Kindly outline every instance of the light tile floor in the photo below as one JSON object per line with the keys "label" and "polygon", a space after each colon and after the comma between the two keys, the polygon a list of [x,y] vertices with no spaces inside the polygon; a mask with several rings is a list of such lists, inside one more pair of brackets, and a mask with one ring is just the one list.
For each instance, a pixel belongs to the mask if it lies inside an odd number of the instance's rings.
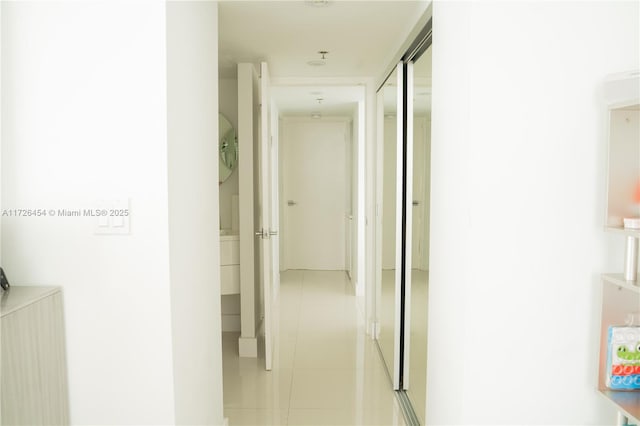
{"label": "light tile floor", "polygon": [[256,359],[238,357],[238,333],[223,333],[224,408],[231,426],[242,425],[404,425],[402,414],[396,400],[374,342],[365,332],[362,316],[358,311],[352,285],[343,271],[286,271],[281,277],[278,336],[275,348],[274,367],[271,372],[264,370],[264,355]]}

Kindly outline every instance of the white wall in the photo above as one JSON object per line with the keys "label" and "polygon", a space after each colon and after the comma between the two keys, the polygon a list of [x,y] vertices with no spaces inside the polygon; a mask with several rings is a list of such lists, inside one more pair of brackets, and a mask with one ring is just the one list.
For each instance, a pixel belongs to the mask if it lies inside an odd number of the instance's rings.
{"label": "white wall", "polygon": [[169,227],[170,250],[171,312],[173,331],[173,349],[176,423],[188,425],[223,424],[220,283],[218,164],[218,17],[217,2],[168,2],[167,6],[167,92]]}
{"label": "white wall", "polygon": [[80,217],[4,218],[2,225],[3,264],[13,285],[58,285],[63,287],[66,328],[71,418],[72,424],[165,424],[174,422],[174,406],[167,223],[166,74],[165,5],[159,2],[112,3],[100,1],[87,3],[73,2],[2,2],[2,208],[94,208],[97,199],[117,197],[131,198],[131,235],[121,236],[94,236],[95,219]]}
{"label": "white wall", "polygon": [[597,363],[600,272],[621,269],[623,239],[603,233],[606,149],[601,84],[607,74],[639,67],[639,2],[436,2],[434,6],[431,258],[427,403],[427,424],[613,424],[613,413],[595,393]]}
{"label": "white wall", "polygon": [[2,23],[2,8],[3,10],[2,2],[0,2],[0,267],[2,264],[2,222],[2,218],[1,214],[2,210],[2,175],[1,171],[2,159],[2,117],[2,106],[4,97],[2,89],[2,47],[1,49],[2,43],[3,26]]}
{"label": "white wall", "polygon": [[222,424],[219,280],[218,243],[217,144],[217,97],[217,4],[145,2],[125,3],[101,2],[2,3],[2,208],[94,209],[98,200],[130,198],[132,231],[127,235],[95,236],[96,219],[88,217],[5,217],[2,223],[3,262],[14,285],[61,285],[64,293],[71,418],[72,424]]}

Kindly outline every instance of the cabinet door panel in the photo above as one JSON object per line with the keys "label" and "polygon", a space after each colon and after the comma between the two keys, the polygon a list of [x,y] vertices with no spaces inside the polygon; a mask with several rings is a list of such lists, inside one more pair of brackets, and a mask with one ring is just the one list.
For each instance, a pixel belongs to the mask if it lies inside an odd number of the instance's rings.
{"label": "cabinet door panel", "polygon": [[[1,424],[55,425],[69,423],[64,330],[61,293],[53,294],[3,316],[1,323]],[[20,288],[16,287],[11,290],[13,292]]]}

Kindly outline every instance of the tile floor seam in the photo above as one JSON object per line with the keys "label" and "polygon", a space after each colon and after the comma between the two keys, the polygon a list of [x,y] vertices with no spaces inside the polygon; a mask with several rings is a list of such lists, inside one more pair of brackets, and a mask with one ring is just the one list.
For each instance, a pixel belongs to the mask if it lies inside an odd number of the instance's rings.
{"label": "tile floor seam", "polygon": [[[289,400],[287,406],[287,426],[289,423],[289,419],[291,415],[291,400],[293,396],[293,386],[295,374],[296,353],[297,353],[299,333],[300,321],[301,309],[301,305],[303,293],[303,284],[304,280],[302,278],[300,285],[300,297],[298,302],[296,322],[295,331],[294,346],[292,362],[291,369],[292,371],[290,381]],[[304,272],[303,277],[304,279]]]}

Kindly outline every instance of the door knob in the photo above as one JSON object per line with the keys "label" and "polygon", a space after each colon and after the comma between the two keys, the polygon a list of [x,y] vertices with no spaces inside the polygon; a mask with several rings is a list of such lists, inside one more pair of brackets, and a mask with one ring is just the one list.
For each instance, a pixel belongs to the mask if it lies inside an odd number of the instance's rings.
{"label": "door knob", "polygon": [[270,236],[274,236],[278,235],[278,231],[277,230],[273,231],[275,230],[270,230],[269,233]]}
{"label": "door knob", "polygon": [[260,237],[264,239],[268,239],[270,234],[269,232],[263,229],[263,230],[256,232],[255,231],[255,235]]}

